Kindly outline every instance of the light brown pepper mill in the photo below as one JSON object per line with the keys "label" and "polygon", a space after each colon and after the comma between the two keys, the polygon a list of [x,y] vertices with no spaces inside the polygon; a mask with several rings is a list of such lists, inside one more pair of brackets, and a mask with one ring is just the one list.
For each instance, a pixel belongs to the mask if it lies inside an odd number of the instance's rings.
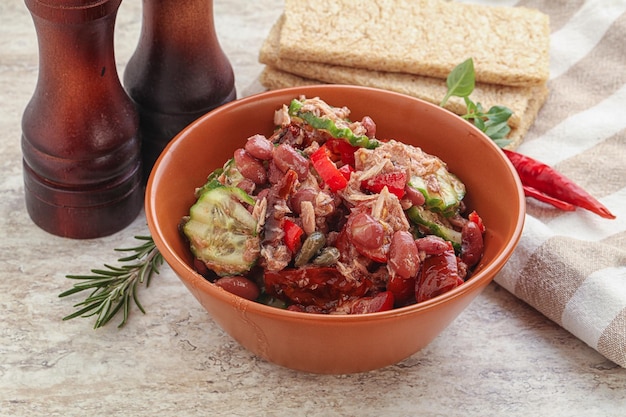
{"label": "light brown pepper mill", "polygon": [[26,207],[33,221],[43,229],[56,235],[73,238],[92,238],[111,234],[125,227],[136,218],[143,204],[143,193],[137,111],[122,86],[116,69],[114,55],[114,24],[121,0],[24,0],[34,21],[39,47],[39,75],[34,93],[24,112],[22,122],[22,144]]}
{"label": "light brown pepper mill", "polygon": [[212,0],[143,0],[143,18],[139,43],[124,72],[124,85],[139,111],[144,169],[147,176],[156,160],[164,148],[174,136],[190,123],[207,112],[236,98],[233,70],[229,61],[222,50],[215,31]]}

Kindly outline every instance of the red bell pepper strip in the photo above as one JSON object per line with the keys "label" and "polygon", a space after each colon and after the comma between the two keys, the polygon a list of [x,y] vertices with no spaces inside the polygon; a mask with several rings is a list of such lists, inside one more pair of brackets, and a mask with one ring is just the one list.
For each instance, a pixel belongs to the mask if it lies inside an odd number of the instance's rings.
{"label": "red bell pepper strip", "polygon": [[476,211],[472,211],[468,216],[468,220],[477,224],[481,233],[485,233],[486,228],[481,218]]}
{"label": "red bell pepper strip", "polygon": [[362,181],[361,187],[366,190],[375,193],[380,193],[384,187],[388,188],[389,192],[395,195],[400,199],[404,196],[407,182],[407,175],[405,170],[398,170],[379,174],[369,179]]}
{"label": "red bell pepper strip", "polygon": [[332,161],[329,156],[327,148],[323,145],[318,150],[311,154],[310,159],[313,166],[322,179],[329,187],[334,192],[344,189],[347,185],[347,180]]}
{"label": "red bell pepper strip", "polygon": [[330,139],[325,142],[325,145],[332,153],[337,154],[342,162],[351,166],[354,167],[355,163],[355,151],[360,148],[352,145],[344,139]]}
{"label": "red bell pepper strip", "polygon": [[304,233],[302,228],[290,219],[286,218],[283,221],[283,225],[284,237],[283,239],[285,244],[292,253],[296,253],[300,249],[301,243],[301,237]]}
{"label": "red bell pepper strip", "polygon": [[344,177],[348,180],[350,179],[351,173],[355,171],[355,169],[351,166],[347,164],[345,165],[343,165],[339,170]]}
{"label": "red bell pepper strip", "polygon": [[513,151],[502,149],[517,171],[523,185],[535,189],[540,193],[561,201],[572,204],[578,207],[586,209],[604,218],[611,219],[616,217],[606,207],[582,188],[566,177],[551,167],[541,162],[529,157]]}

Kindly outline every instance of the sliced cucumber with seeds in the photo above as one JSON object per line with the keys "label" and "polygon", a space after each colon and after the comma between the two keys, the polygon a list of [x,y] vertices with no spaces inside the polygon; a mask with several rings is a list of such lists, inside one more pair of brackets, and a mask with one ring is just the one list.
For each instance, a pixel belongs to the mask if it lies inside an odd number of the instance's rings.
{"label": "sliced cucumber with seeds", "polygon": [[451,242],[455,250],[459,251],[461,247],[462,237],[461,233],[455,230],[450,226],[442,215],[428,210],[421,206],[413,206],[405,212],[409,219],[414,223],[422,226],[428,229],[430,233]]}
{"label": "sliced cucumber with seeds", "polygon": [[260,241],[256,231],[258,223],[242,203],[254,204],[254,199],[241,189],[236,187],[219,186],[204,191],[190,210],[189,218],[183,226],[183,231],[189,240],[192,253],[210,269],[220,276],[244,274],[250,270],[260,255]]}
{"label": "sliced cucumber with seeds", "polygon": [[[429,178],[425,179],[418,176],[410,176],[409,185],[422,193],[425,198],[425,206],[429,209],[445,214],[453,214],[459,206],[460,201],[464,198],[466,190],[464,184],[455,176],[442,166]],[[436,181],[435,187],[428,185],[429,181]]]}

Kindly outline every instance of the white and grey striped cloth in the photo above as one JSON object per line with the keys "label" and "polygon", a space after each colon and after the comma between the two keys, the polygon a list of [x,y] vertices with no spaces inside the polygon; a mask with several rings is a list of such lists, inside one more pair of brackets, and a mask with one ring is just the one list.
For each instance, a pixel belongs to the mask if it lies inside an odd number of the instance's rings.
{"label": "white and grey striped cloth", "polygon": [[551,165],[593,194],[618,217],[614,220],[606,220],[584,210],[562,212],[528,199],[526,223],[519,247],[495,281],[620,366],[626,367],[626,0],[543,0],[499,1],[481,1],[486,4],[504,4],[536,8],[550,16],[551,30],[549,97],[523,143],[517,150]]}

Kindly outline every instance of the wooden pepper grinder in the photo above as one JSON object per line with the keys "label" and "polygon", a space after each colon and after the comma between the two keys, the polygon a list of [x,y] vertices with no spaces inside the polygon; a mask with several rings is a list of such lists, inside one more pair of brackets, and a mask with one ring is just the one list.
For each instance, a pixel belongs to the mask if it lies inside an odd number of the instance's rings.
{"label": "wooden pepper grinder", "polygon": [[34,21],[39,47],[39,75],[34,93],[24,112],[22,122],[23,167],[26,207],[33,221],[43,229],[56,235],[73,238],[92,238],[111,234],[123,228],[135,219],[143,205],[143,195],[140,142],[138,134],[138,116],[133,104],[122,87],[114,58],[114,24],[121,0],[24,0]]}
{"label": "wooden pepper grinder", "polygon": [[236,98],[233,69],[221,48],[215,31],[212,0],[143,0],[143,18],[139,43],[124,72],[124,85],[139,110],[143,160],[146,178],[159,155],[172,138],[190,123],[207,112]]}

